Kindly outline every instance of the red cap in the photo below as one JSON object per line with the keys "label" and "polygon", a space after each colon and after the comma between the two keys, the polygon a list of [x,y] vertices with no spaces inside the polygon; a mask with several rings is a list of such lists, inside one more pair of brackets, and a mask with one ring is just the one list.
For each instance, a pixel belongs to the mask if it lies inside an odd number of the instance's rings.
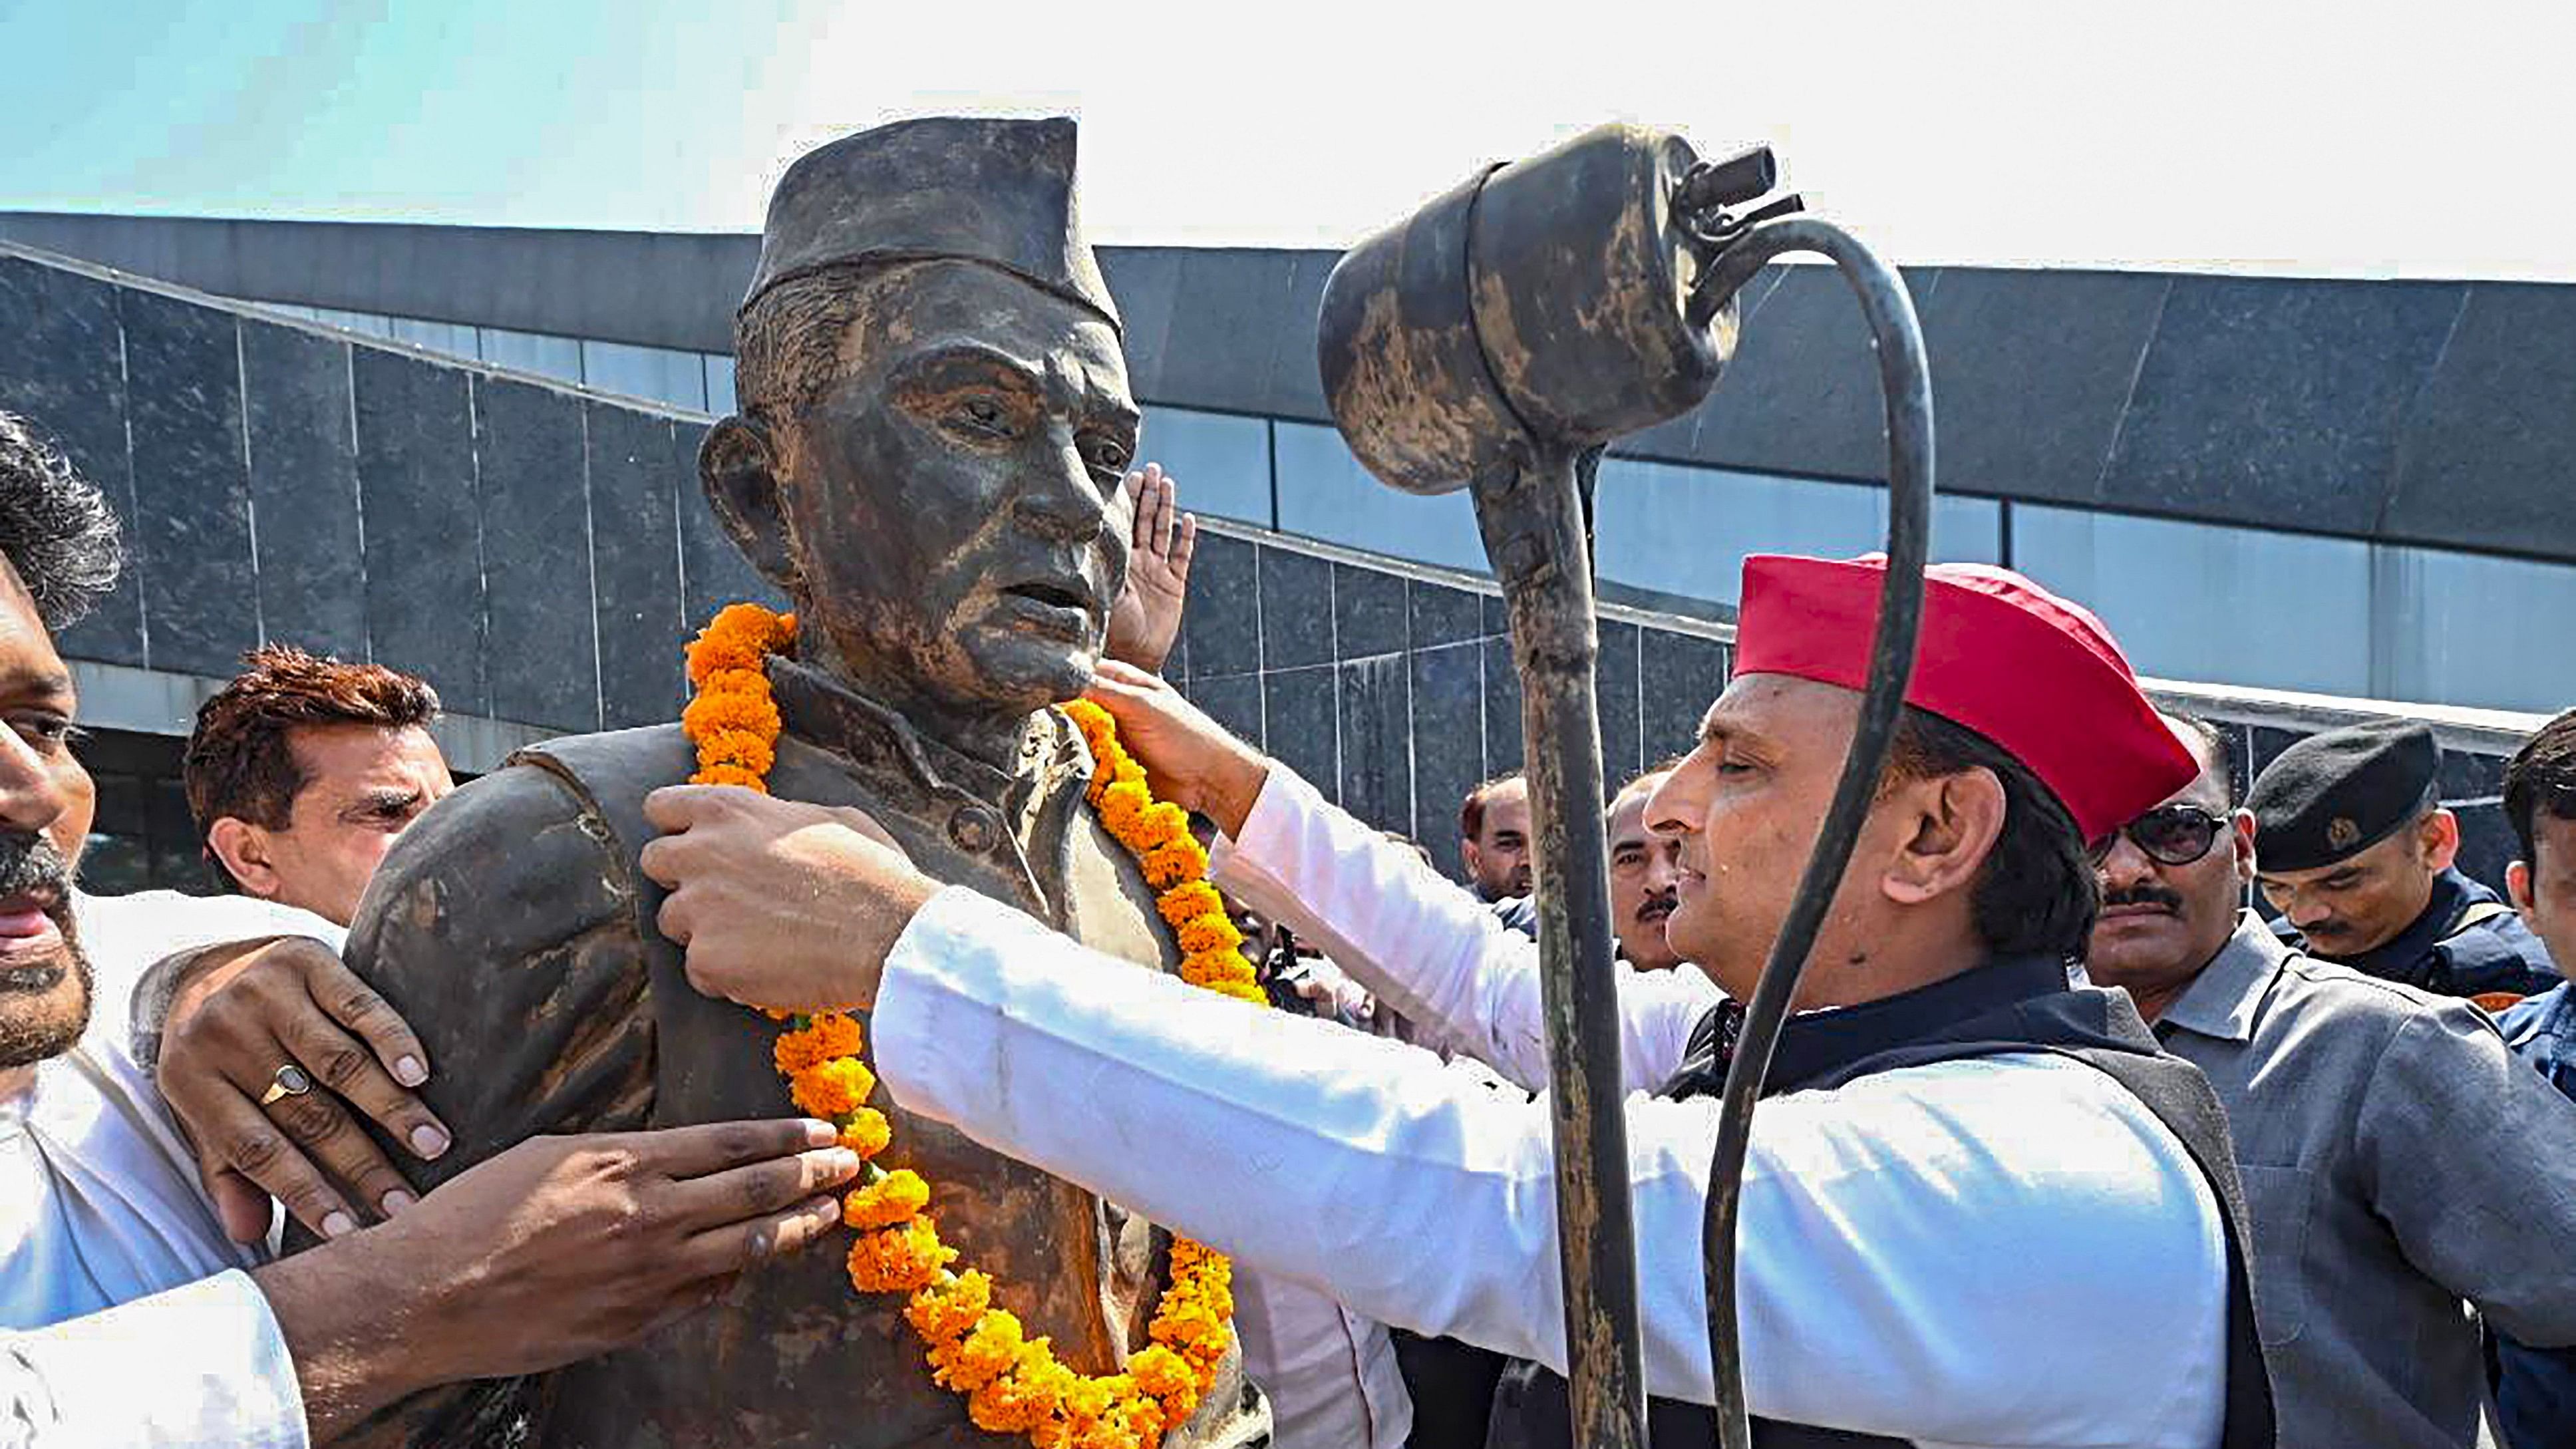
{"label": "red cap", "polygon": [[[2098,839],[2182,789],[2200,772],[2199,762],[2156,712],[2109,632],[2091,612],[2012,571],[1983,565],[1943,564],[1929,568],[1918,658],[1906,702],[1981,734],[2026,765],[2066,805],[2087,840]],[[1786,674],[1858,691],[1864,687],[1886,560],[1878,554],[1849,561],[1761,554],[1745,559],[1734,672]]]}

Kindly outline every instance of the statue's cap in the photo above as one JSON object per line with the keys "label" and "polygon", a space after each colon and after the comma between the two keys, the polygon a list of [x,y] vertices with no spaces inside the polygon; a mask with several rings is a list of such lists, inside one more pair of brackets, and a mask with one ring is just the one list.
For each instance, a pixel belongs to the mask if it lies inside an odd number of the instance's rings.
{"label": "statue's cap", "polygon": [[827,268],[938,259],[963,259],[996,267],[1096,312],[1114,327],[1120,326],[1116,307],[1080,228],[1075,183],[1077,122],[1067,116],[1041,119],[930,117],[890,123],[832,141],[796,160],[770,197],[758,265],[743,308],[781,282]]}

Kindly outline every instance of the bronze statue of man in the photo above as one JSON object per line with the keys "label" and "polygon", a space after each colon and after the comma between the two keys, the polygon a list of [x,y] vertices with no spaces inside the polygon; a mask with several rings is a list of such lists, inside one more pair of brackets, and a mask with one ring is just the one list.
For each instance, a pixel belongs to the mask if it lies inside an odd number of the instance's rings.
{"label": "bronze statue of man", "polygon": [[[1073,122],[927,119],[888,125],[820,147],[788,170],[771,201],[759,267],[737,320],[738,414],[715,425],[700,454],[706,494],[740,549],[795,602],[799,642],[768,670],[785,726],[768,787],[783,798],[864,808],[929,872],[1007,900],[1107,950],[1167,970],[1178,962],[1135,867],[1083,804],[1090,762],[1077,731],[1048,707],[1086,684],[1127,565],[1122,481],[1140,424],[1126,381],[1119,318],[1075,218]],[[675,724],[550,742],[458,792],[405,834],[368,891],[350,940],[349,959],[414,1024],[438,1069],[424,1094],[458,1139],[432,1173],[443,1178],[534,1133],[674,1125],[789,1112],[770,1054],[775,1025],[689,989],[678,952],[654,927],[661,894],[638,868],[644,795],[693,772],[693,747]],[[643,1345],[531,1380],[444,1391],[405,1403],[371,1427],[370,1442],[448,1446],[518,1433],[540,1446],[763,1445],[767,1449],[902,1449],[993,1444],[927,1369],[896,1295],[857,1294],[835,1254],[815,1252],[745,1277],[711,1306]],[[1110,1373],[1139,1347],[1168,1274],[1168,1237],[1080,1190],[904,1112],[882,1095],[896,1134],[882,1164],[922,1172],[943,1238],[996,1280],[996,1297],[1079,1372]],[[1268,1410],[1231,1365],[1196,1415],[1165,1442],[1193,1449],[1266,1443]]]}

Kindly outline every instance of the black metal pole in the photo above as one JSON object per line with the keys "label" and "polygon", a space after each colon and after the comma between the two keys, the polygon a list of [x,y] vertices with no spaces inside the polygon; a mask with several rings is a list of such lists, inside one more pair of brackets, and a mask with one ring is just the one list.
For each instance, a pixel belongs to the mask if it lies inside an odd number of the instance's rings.
{"label": "black metal pole", "polygon": [[1767,223],[1728,246],[1694,292],[1693,319],[1702,322],[1768,259],[1791,250],[1816,251],[1832,260],[1853,288],[1872,337],[1884,396],[1890,452],[1888,562],[1859,722],[1820,834],[1748,1011],[1723,1090],[1703,1242],[1715,1401],[1721,1449],[1751,1449],[1735,1291],[1736,1232],[1742,1172],[1756,1099],[1816,935],[1850,859],[1891,746],[1915,659],[1923,598],[1934,476],[1932,403],[1925,347],[1909,295],[1900,275],[1839,227],[1804,217]]}
{"label": "black metal pole", "polygon": [[1602,753],[1594,688],[1598,647],[1583,495],[1573,453],[1551,452],[1527,459],[1514,471],[1474,484],[1479,525],[1504,594],[1523,697],[1524,756],[1536,844],[1536,900],[1549,1057],[1556,1199],[1574,1443],[1584,1449],[1644,1449],[1646,1442],[1641,1342],[1604,834]]}

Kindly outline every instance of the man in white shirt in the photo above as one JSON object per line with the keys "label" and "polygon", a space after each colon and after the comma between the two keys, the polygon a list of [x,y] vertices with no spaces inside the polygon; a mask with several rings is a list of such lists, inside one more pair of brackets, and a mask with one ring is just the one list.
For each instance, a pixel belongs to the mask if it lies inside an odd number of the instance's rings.
{"label": "man in white shirt", "polygon": [[[2160,800],[2196,772],[2096,619],[2014,574],[1959,565],[1935,570],[1901,742],[1814,951],[1743,1172],[1740,1288],[1748,1398],[1764,1443],[2195,1446],[2271,1443],[2270,1397],[2244,1286],[2243,1205],[2214,1097],[2196,1071],[2160,1053],[2124,996],[2064,984],[2098,906],[2084,842]],[[1114,966],[1012,911],[940,890],[843,817],[728,790],[680,787],[657,793],[645,868],[673,890],[661,914],[701,990],[739,1000],[872,1006],[876,1067],[907,1107],[1143,1210],[1263,1270],[1313,1283],[1360,1313],[1564,1365],[1547,1108],[1483,1096],[1420,1053],[1204,997]],[[1881,565],[1759,557],[1747,562],[1737,677],[1708,713],[1701,742],[1649,804],[1654,827],[1682,838],[1681,908],[1668,923],[1675,947],[1738,997],[1748,995],[1789,903],[1856,721]],[[1275,908],[1356,973],[1415,949],[1445,962],[1368,981],[1399,1006],[1510,1052],[1536,1047],[1534,963],[1515,973],[1419,869],[1152,682],[1118,674],[1095,686],[1165,799],[1210,813],[1236,846],[1222,879],[1248,896],[1264,871],[1284,889]],[[1623,1076],[1633,1090],[1672,1076],[1673,1096],[1627,1099],[1646,1369],[1660,1430],[1704,1435],[1711,1385],[1699,1243],[1729,1018],[1646,983],[1625,982]],[[1513,1425],[1533,1444],[1551,1428],[1535,1411]]]}
{"label": "man in white shirt", "polygon": [[[829,1190],[857,1170],[828,1123],[729,1123],[671,1133],[538,1140],[487,1162],[387,1223],[279,1264],[229,1240],[197,1185],[195,1163],[123,1046],[123,989],[141,953],[201,943],[186,927],[112,908],[95,943],[86,943],[70,880],[94,813],[95,788],[71,749],[78,701],[51,634],[112,582],[118,566],[116,523],[102,498],[16,418],[0,413],[0,831],[0,1446],[297,1445],[327,1440],[399,1397],[441,1382],[531,1372],[638,1338],[700,1305],[748,1266],[814,1240],[839,1214]],[[109,980],[95,978],[92,954],[116,963]]]}

